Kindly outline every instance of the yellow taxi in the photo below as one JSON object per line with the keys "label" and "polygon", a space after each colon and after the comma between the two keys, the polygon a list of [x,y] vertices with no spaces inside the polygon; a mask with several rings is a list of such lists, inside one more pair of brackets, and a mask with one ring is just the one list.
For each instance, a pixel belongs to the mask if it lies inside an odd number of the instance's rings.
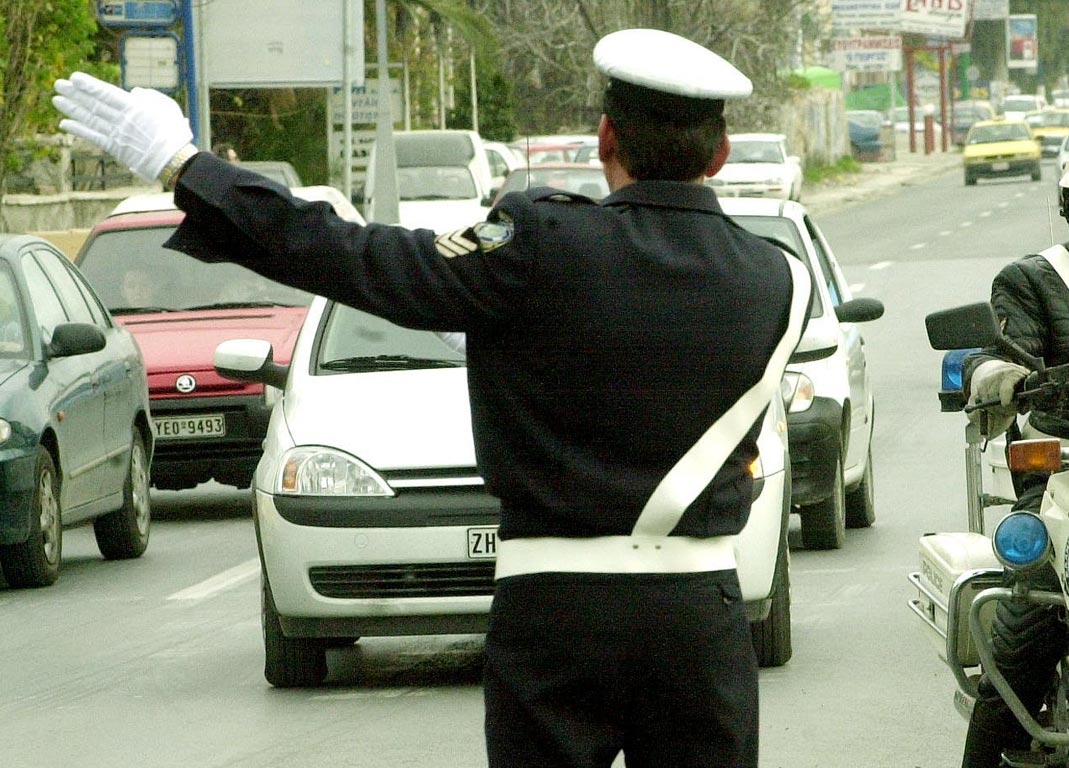
{"label": "yellow taxi", "polygon": [[1041,145],[1041,152],[1043,156],[1055,156],[1064,140],[1069,134],[1069,108],[1065,109],[1049,109],[1030,112],[1025,115],[1025,119],[1034,135]]}
{"label": "yellow taxi", "polygon": [[962,152],[965,185],[975,185],[979,177],[1030,175],[1033,181],[1041,180],[1041,152],[1039,143],[1025,120],[996,120],[978,121],[969,129]]}

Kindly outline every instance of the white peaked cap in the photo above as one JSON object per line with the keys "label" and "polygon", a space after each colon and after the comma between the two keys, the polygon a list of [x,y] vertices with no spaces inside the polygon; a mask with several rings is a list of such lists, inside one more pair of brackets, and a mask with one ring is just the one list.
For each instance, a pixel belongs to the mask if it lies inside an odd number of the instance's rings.
{"label": "white peaked cap", "polygon": [[679,35],[656,29],[626,29],[606,35],[596,45],[593,52],[594,63],[598,70],[611,78],[657,91],[690,98],[727,100],[748,97],[753,89],[751,80],[730,63],[715,53]]}

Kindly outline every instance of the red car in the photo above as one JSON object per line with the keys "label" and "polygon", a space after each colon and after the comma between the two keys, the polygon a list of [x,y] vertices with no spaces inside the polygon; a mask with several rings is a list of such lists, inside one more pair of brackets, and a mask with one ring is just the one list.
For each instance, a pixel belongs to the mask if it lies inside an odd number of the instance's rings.
{"label": "red car", "polygon": [[[134,334],[145,360],[156,445],[151,471],[152,484],[159,489],[186,489],[210,480],[241,488],[248,487],[260,455],[270,413],[278,391],[260,385],[221,378],[213,368],[213,354],[218,343],[231,338],[270,339],[278,363],[287,364],[312,295],[271,281],[243,267],[228,263],[208,264],[162,246],[185,215],[175,208],[170,193],[129,197],[91,231],[74,261],[117,320]],[[324,186],[293,188],[295,196],[329,201],[344,218],[362,222],[360,214],[337,189]]]}

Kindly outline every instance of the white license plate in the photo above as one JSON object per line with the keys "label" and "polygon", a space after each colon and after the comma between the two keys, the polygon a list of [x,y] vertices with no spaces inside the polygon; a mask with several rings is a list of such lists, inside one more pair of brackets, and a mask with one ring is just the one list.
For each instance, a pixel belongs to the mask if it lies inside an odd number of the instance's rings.
{"label": "white license plate", "polygon": [[1009,162],[998,162],[994,163],[993,162],[991,167],[993,171],[1005,171],[1009,169]]}
{"label": "white license plate", "polygon": [[468,555],[469,559],[491,559],[496,557],[497,527],[467,528]]}
{"label": "white license plate", "polygon": [[179,417],[154,417],[153,420],[159,439],[217,438],[226,435],[226,428],[224,414],[208,414],[204,415]]}

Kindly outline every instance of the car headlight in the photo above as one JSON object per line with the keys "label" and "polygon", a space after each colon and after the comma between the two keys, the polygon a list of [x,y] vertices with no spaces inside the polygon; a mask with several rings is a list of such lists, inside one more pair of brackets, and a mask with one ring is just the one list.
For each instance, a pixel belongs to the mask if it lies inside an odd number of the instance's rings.
{"label": "car headlight", "polygon": [[331,448],[316,446],[301,446],[291,449],[283,454],[277,478],[277,492],[284,495],[389,497],[396,495],[381,476],[364,463],[352,456]]}
{"label": "car headlight", "polygon": [[1030,570],[1046,561],[1051,549],[1050,539],[1044,523],[1037,515],[1026,512],[1016,512],[1006,516],[997,526],[992,539],[993,547],[997,558],[1008,568],[1025,571]]}
{"label": "car headlight", "polygon": [[788,404],[788,413],[797,413],[806,411],[812,406],[815,396],[815,390],[813,382],[809,377],[802,373],[788,371],[783,376],[781,387],[789,396],[784,396],[784,401]]}

